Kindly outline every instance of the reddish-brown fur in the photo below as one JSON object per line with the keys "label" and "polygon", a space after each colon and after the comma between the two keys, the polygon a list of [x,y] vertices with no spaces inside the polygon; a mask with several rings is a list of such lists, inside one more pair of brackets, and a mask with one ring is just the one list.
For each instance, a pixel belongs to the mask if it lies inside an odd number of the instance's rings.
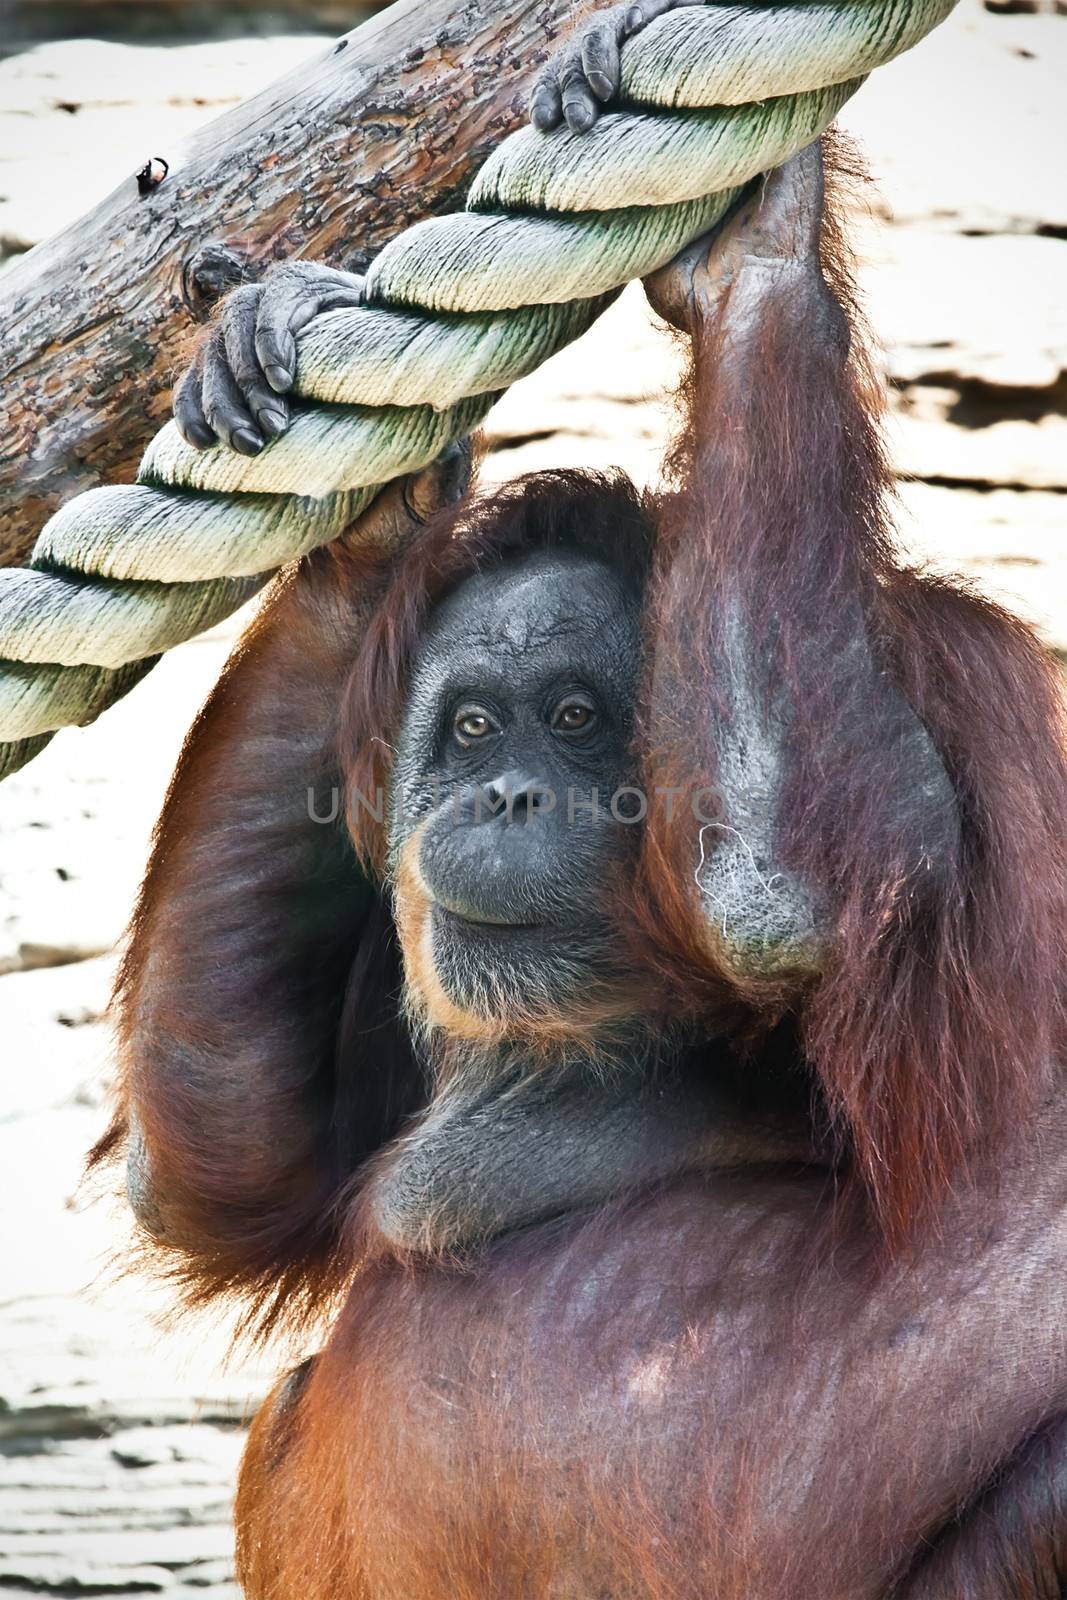
{"label": "reddish-brown fur", "polygon": [[[144,1131],[168,1257],[194,1299],[243,1293],[260,1319],[314,1314],[348,1295],[322,1354],[263,1407],[246,1455],[237,1510],[241,1576],[259,1600],[1046,1600],[1067,1572],[1067,1358],[1060,1283],[1067,1242],[1067,1110],[1053,1065],[1062,1043],[1065,914],[1063,709],[1056,673],[1026,629],[985,601],[896,565],[885,515],[889,484],[873,424],[878,407],[859,349],[843,379],[831,347],[801,338],[780,306],[760,330],[761,382],[740,391],[702,358],[675,490],[654,507],[620,486],[560,474],[438,518],[394,564],[345,545],[312,558],[279,590],[194,729],[162,820],[119,994],[127,1078],[110,1148],[119,1147],[132,1112]],[[804,991],[724,970],[693,890],[692,834],[653,814],[627,916],[666,1009],[729,1023],[757,1054],[768,1029],[795,1033],[837,1127],[852,1205],[818,1176],[708,1175],[599,1213],[501,1240],[470,1270],[353,1260],[346,1228],[362,1163],[396,1133],[426,1090],[397,1016],[399,977],[389,905],[346,855],[342,831],[306,825],[303,786],[383,788],[411,667],[434,602],[480,564],[584,526],[643,560],[650,514],[659,535],[648,612],[649,663],[685,692],[666,718],[647,692],[641,736],[647,786],[701,787],[715,779],[716,651],[726,584],[796,702],[783,847],[790,865],[831,889],[836,934],[827,973]],[[846,673],[845,599],[860,595],[876,653],[930,730],[960,799],[959,854],[919,881],[892,809],[897,763]],[[365,810],[351,815],[362,859],[380,867],[384,840]],[[826,272],[851,304],[832,239]]]}

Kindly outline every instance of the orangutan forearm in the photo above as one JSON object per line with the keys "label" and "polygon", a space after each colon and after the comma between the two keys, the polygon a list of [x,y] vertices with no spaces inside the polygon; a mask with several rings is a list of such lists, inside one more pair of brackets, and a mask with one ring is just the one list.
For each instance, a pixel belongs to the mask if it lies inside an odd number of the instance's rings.
{"label": "orangutan forearm", "polygon": [[505,1069],[489,1084],[455,1087],[438,1095],[424,1117],[384,1155],[365,1192],[363,1218],[369,1248],[382,1240],[394,1251],[428,1257],[463,1254],[510,1230],[606,1203],[694,1170],[724,1170],[762,1164],[817,1165],[811,1133],[800,1118],[747,1116],[718,1084],[713,1064],[703,1060],[696,1071],[680,1066],[657,1073],[646,1063],[647,1041],[634,1040],[632,1061],[595,1066],[586,1062]]}
{"label": "orangutan forearm", "polygon": [[138,1134],[131,1146],[131,1195],[142,1220],[165,1241],[190,1249],[227,1250],[226,1235],[250,1224],[256,1209],[292,1203],[311,1177],[315,1095],[329,1069],[347,961],[369,898],[336,822],[326,822],[341,788],[331,749],[356,614],[346,613],[332,595],[334,557],[317,554],[269,595],[255,632],[232,661],[192,732],[172,789],[136,918],[136,941],[120,982],[120,1024],[128,1070],[126,1103]]}

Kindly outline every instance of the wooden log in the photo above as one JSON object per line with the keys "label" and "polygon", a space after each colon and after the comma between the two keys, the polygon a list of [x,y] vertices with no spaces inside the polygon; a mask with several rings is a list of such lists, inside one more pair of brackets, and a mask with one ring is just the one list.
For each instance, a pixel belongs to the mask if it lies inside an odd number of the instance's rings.
{"label": "wooden log", "polygon": [[27,253],[0,277],[0,565],[24,560],[46,516],[75,493],[103,482],[130,481],[147,440],[168,415],[171,384],[181,365],[182,336],[205,317],[218,294],[244,277],[257,277],[272,260],[301,255],[360,271],[392,235],[425,216],[461,206],[470,179],[492,146],[521,122],[531,78],[560,35],[596,5],[596,0],[400,0],[261,93],[205,126],[183,148],[136,151],[137,165],[159,155],[171,166],[160,186],[141,196],[134,173],[89,215]]}

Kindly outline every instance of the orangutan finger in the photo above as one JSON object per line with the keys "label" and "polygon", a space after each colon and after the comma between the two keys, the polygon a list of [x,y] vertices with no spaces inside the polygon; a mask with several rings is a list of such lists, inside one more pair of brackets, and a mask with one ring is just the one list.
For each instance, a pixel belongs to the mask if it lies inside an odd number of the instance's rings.
{"label": "orangutan finger", "polygon": [[217,328],[204,349],[202,391],[205,416],[210,426],[222,441],[238,453],[251,456],[259,452],[265,442],[230,369],[221,330]]}
{"label": "orangutan finger", "polygon": [[173,412],[176,425],[183,439],[196,449],[208,448],[218,442],[215,433],[208,422],[204,412],[202,397],[202,363],[199,353],[183,374],[176,387],[173,398]]}
{"label": "orangutan finger", "polygon": [[363,304],[365,279],[356,275],[330,268],[320,263],[294,262],[274,271],[264,282],[258,308],[255,342],[257,360],[272,389],[278,394],[288,391],[295,380],[297,361],[295,334],[322,311]]}
{"label": "orangutan finger", "polygon": [[530,116],[533,126],[540,131],[546,132],[558,127],[562,119],[562,94],[556,64],[554,60],[548,64],[536,82],[530,100]]}
{"label": "orangutan finger", "polygon": [[705,0],[638,0],[637,4],[632,5],[626,15],[625,22],[625,35],[630,36],[642,30],[667,12],[685,7],[705,4]]}
{"label": "orangutan finger", "polygon": [[405,481],[404,502],[413,521],[423,523],[438,510],[461,501],[470,489],[474,467],[474,451],[469,437],[448,446],[429,466]]}
{"label": "orangutan finger", "polygon": [[560,72],[563,116],[570,130],[577,133],[588,132],[600,115],[600,103],[587,82],[579,46],[565,61]]}
{"label": "orangutan finger", "polygon": [[257,285],[248,285],[236,290],[227,297],[219,320],[229,368],[251,414],[267,439],[277,437],[287,429],[289,422],[288,405],[267,382],[258,359],[255,341],[258,309],[263,290]]}
{"label": "orangutan finger", "polygon": [[584,74],[589,87],[601,102],[609,102],[617,96],[621,77],[620,36],[622,16],[614,20],[608,20],[591,29],[583,38],[581,46],[581,58]]}

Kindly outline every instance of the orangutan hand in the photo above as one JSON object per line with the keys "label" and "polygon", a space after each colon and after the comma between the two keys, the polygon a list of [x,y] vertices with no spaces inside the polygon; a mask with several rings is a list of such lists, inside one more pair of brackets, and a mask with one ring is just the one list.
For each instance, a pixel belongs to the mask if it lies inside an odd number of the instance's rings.
{"label": "orangutan hand", "polygon": [[363,304],[364,278],[319,263],[296,260],[274,267],[261,283],[244,285],[229,293],[174,392],[174,419],[184,440],[200,450],[220,441],[243,455],[257,455],[266,441],[287,431],[290,411],[285,397],[294,382],[296,369],[295,334],[321,312]]}
{"label": "orangutan hand", "polygon": [[584,133],[597,121],[603,107],[618,96],[621,73],[620,54],[623,43],[665,13],[686,6],[703,4],[705,0],[641,0],[637,3],[626,3],[595,16],[579,28],[542,71],[531,96],[530,111],[533,126],[545,132],[565,122],[573,132]]}
{"label": "orangutan hand", "polygon": [[449,445],[428,467],[388,484],[363,514],[344,534],[343,543],[377,549],[401,549],[438,512],[463,500],[470,488],[474,474],[475,456],[470,438]]}
{"label": "orangutan hand", "polygon": [[724,293],[743,271],[791,268],[819,271],[824,192],[821,141],[817,140],[766,176],[713,229],[680,252],[674,260],[644,280],[645,292],[654,311],[677,329],[691,333],[712,316]]}

